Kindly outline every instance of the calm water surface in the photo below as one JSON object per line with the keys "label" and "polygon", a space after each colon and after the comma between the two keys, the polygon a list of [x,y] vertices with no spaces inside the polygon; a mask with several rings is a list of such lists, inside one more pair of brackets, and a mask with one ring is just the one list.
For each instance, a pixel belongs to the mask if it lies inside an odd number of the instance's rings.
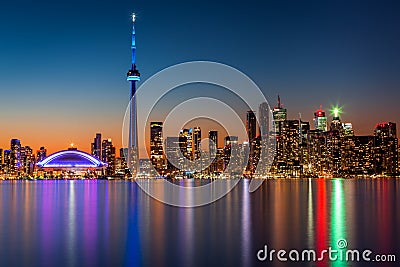
{"label": "calm water surface", "polygon": [[[0,181],[0,266],[47,266],[51,267],[84,266],[154,266],[291,266],[296,264],[278,262],[276,258],[272,261],[258,262],[256,252],[268,244],[268,249],[314,249],[318,251],[336,246],[337,239],[345,239],[351,249],[370,249],[376,254],[396,254],[398,267],[400,263],[400,179],[337,179],[289,180],[268,180],[254,193],[248,193],[249,180],[243,180],[225,197],[207,206],[195,208],[178,208],[163,204],[146,195],[133,181]],[[396,263],[334,262],[323,261],[316,263],[298,263],[297,266],[396,266]]]}

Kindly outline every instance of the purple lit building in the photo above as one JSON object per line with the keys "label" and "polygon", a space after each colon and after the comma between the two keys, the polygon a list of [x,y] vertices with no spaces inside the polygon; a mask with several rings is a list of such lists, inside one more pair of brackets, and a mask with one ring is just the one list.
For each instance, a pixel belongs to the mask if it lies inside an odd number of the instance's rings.
{"label": "purple lit building", "polygon": [[38,175],[46,177],[63,178],[76,178],[80,177],[95,178],[104,174],[107,164],[101,161],[95,157],[85,152],[74,149],[70,149],[68,150],[63,150],[52,154],[37,163],[38,171]]}

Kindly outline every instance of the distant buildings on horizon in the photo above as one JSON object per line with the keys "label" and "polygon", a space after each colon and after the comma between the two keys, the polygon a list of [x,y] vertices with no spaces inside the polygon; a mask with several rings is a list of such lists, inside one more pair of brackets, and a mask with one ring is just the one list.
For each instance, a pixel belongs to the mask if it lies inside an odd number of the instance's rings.
{"label": "distant buildings on horizon", "polygon": [[[332,120],[329,125],[327,117],[322,107],[314,112],[313,130],[308,122],[300,119],[291,120],[287,119],[287,109],[282,107],[279,96],[278,105],[270,111],[266,102],[260,105],[257,119],[255,111],[247,111],[246,118],[247,141],[239,143],[237,136],[223,136],[224,144],[221,148],[218,144],[220,137],[218,131],[212,130],[206,135],[210,142],[204,149],[201,142],[205,137],[199,127],[181,129],[178,136],[163,137],[163,122],[150,122],[150,160],[140,159],[140,175],[147,177],[159,176],[168,177],[218,177],[222,175],[237,176],[304,177],[313,177],[381,176],[395,176],[399,174],[399,153],[396,124],[392,122],[377,123],[372,136],[355,136],[351,123],[342,123],[340,117],[340,109],[334,107]],[[48,157],[46,147],[40,147],[35,153],[31,147],[22,145],[19,139],[11,139],[9,149],[0,149],[0,176],[6,178],[37,176],[40,170],[36,164]],[[90,154],[106,164],[98,175],[117,177],[130,177],[130,172],[126,162],[128,148],[120,148],[118,155],[111,139],[102,139],[101,133],[97,133],[92,141]],[[68,176],[71,170],[48,171],[43,174],[53,177]],[[197,160],[197,165],[193,165],[193,160]],[[243,161],[247,154],[248,162]]]}

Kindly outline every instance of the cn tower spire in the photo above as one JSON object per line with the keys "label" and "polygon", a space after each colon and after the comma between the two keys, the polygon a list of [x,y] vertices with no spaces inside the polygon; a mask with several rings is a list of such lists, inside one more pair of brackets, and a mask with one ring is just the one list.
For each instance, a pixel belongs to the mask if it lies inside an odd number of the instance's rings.
{"label": "cn tower spire", "polygon": [[132,14],[132,37],[131,47],[132,57],[131,68],[127,74],[127,79],[130,83],[130,115],[129,138],[129,143],[127,159],[127,164],[131,171],[132,177],[135,177],[139,169],[139,155],[138,142],[137,119],[137,111],[136,88],[136,83],[140,81],[140,73],[136,66],[136,41],[135,27],[136,15]]}
{"label": "cn tower spire", "polygon": [[132,40],[131,44],[132,56],[132,67],[130,68],[135,69],[136,67],[136,48],[135,31],[135,27],[136,15],[134,14],[132,14]]}

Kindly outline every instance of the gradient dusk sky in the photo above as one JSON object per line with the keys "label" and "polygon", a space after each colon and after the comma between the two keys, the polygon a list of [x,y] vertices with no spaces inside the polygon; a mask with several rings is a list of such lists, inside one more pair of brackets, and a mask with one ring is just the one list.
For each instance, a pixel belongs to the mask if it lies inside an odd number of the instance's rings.
{"label": "gradient dusk sky", "polygon": [[321,104],[328,111],[331,105],[343,106],[342,120],[352,122],[357,135],[372,134],[376,122],[389,121],[400,123],[399,91],[400,79],[400,1],[160,1],[91,1],[86,0],[56,1],[2,1],[0,12],[0,148],[9,149],[11,138],[20,138],[23,145],[29,145],[35,150],[44,145],[51,152],[66,148],[72,142],[87,152],[96,132],[101,132],[104,138],[112,138],[118,149],[121,145],[121,130],[124,113],[129,100],[129,85],[126,81],[126,73],[130,65],[131,12],[137,12],[137,64],[142,74],[142,81],[168,66],[192,60],[207,60],[219,62],[235,67],[245,73],[257,83],[271,103],[275,105],[276,95],[280,94],[289,118],[297,118],[300,112],[304,119],[311,121],[313,113]]}

